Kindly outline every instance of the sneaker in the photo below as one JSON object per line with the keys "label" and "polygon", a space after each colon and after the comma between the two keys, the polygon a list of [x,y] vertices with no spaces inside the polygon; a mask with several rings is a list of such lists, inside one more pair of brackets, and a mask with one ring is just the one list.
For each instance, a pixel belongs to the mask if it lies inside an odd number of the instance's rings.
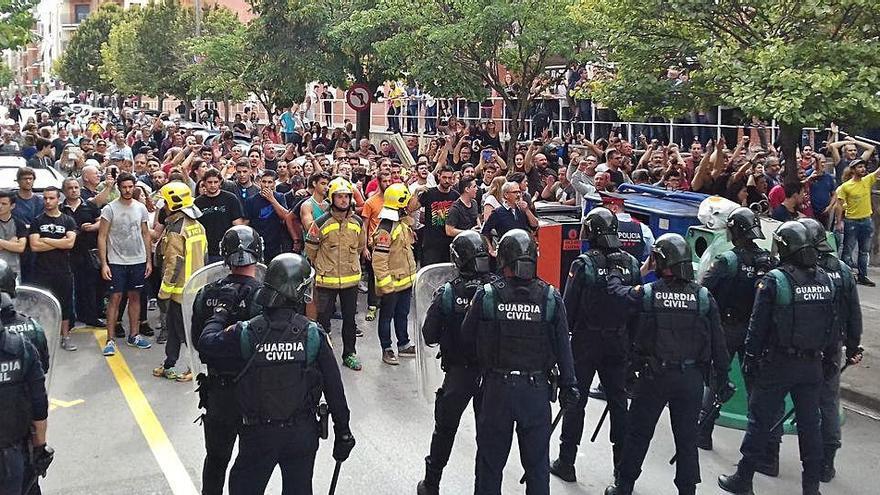
{"label": "sneaker", "polygon": [[154,329],[150,326],[148,322],[144,321],[139,324],[139,334],[149,337],[156,335]]}
{"label": "sneaker", "polygon": [[165,378],[171,380],[183,382],[192,380],[192,376],[191,371],[188,370],[184,373],[179,373],[172,368],[166,369],[163,365],[156,368],[152,371],[153,376],[160,378]]}
{"label": "sneaker", "polygon": [[358,291],[361,293],[367,293],[368,291],[368,286],[366,282],[362,280],[358,284]]}
{"label": "sneaker", "polygon": [[862,285],[870,287],[875,287],[876,285],[875,283],[866,277],[859,277],[856,282],[860,285]]}
{"label": "sneaker", "polygon": [[167,341],[167,330],[164,328],[160,328],[159,334],[156,340],[157,345],[158,344],[165,344]]}
{"label": "sneaker", "polygon": [[358,338],[364,337],[365,334],[364,333],[360,328],[356,328],[355,333]]}
{"label": "sneaker", "polygon": [[175,379],[178,382],[188,382],[192,381],[193,377],[191,370],[187,369],[184,373],[181,374],[175,373],[177,375]]}
{"label": "sneaker", "polygon": [[367,315],[365,316],[365,320],[368,321],[373,321],[376,319],[378,308],[375,306],[369,306],[368,309]]}
{"label": "sneaker", "polygon": [[154,311],[158,309],[157,299],[153,298],[151,298],[148,302],[148,303],[147,307],[148,311]]}
{"label": "sneaker", "polygon": [[104,356],[111,356],[115,355],[116,351],[116,345],[114,341],[112,340],[108,340],[110,341],[107,341],[102,351]]}
{"label": "sneaker", "polygon": [[77,350],[77,346],[72,343],[70,339],[70,336],[62,336],[61,339],[61,348],[67,351],[75,351]]}
{"label": "sneaker", "polygon": [[136,336],[126,338],[126,344],[132,347],[136,347],[140,349],[148,349],[152,346],[151,342],[147,339],[140,335],[134,335]]}
{"label": "sneaker", "polygon": [[355,371],[361,371],[362,367],[361,363],[355,354],[353,353],[348,355],[343,358],[343,365]]}
{"label": "sneaker", "polygon": [[416,351],[415,346],[414,344],[410,344],[406,347],[398,350],[398,355],[400,356],[411,357],[415,357],[416,355]]}
{"label": "sneaker", "polygon": [[382,361],[386,364],[391,365],[398,365],[399,362],[392,349],[387,349],[383,351]]}

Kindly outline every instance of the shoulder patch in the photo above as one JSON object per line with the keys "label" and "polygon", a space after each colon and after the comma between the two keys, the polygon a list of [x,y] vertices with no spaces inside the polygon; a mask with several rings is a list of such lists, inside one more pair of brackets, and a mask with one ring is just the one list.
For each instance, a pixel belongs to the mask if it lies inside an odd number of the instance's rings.
{"label": "shoulder patch", "polygon": [[382,230],[377,232],[375,240],[375,245],[380,246],[390,246],[391,242],[391,235],[388,231]]}

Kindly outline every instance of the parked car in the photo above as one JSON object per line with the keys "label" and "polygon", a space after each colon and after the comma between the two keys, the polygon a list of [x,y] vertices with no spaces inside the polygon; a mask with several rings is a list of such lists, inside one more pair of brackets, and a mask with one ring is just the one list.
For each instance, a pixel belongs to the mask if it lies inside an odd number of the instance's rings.
{"label": "parked car", "polygon": [[75,103],[77,101],[77,95],[73,91],[67,90],[52,90],[45,98],[43,104],[50,105],[58,103],[68,105]]}
{"label": "parked car", "polygon": [[[16,179],[18,170],[26,164],[25,160],[19,156],[14,157],[8,156],[0,156],[0,189],[17,190],[19,187]],[[33,186],[34,192],[43,192],[48,186],[53,186],[61,189],[63,178],[61,174],[51,167],[46,169],[35,169],[35,180]]]}

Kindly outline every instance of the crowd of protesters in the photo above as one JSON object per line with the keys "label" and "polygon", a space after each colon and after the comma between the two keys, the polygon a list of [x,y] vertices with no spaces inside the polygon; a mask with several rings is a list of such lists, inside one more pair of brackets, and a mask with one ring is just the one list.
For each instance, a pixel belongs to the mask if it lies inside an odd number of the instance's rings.
{"label": "crowd of protesters", "polygon": [[[490,243],[514,227],[534,231],[539,226],[534,203],[542,201],[582,207],[586,195],[614,190],[623,183],[646,184],[669,190],[691,191],[721,196],[781,221],[808,215],[839,235],[843,259],[857,270],[859,283],[873,285],[867,276],[868,254],[873,233],[870,191],[876,179],[876,157],[874,146],[845,136],[833,125],[827,136],[813,135],[792,159],[784,159],[761,123],[738,129],[734,142],[692,134],[686,147],[642,134],[631,143],[612,125],[604,135],[588,136],[588,129],[569,126],[570,133],[555,137],[548,125],[537,136],[509,147],[491,107],[480,107],[479,119],[464,120],[425,109],[428,95],[392,85],[401,107],[416,96],[421,104],[400,149],[387,140],[357,139],[351,121],[339,127],[327,126],[315,86],[303,104],[281,109],[268,123],[260,124],[252,113],[237,115],[229,125],[218,123],[215,134],[194,131],[166,113],[154,117],[127,107],[118,116],[100,111],[70,120],[41,111],[23,123],[13,118],[3,123],[0,153],[21,155],[28,163],[18,171],[15,190],[0,192],[0,256],[20,271],[22,280],[52,289],[64,308],[65,349],[74,350],[66,331],[74,322],[107,327],[109,333],[136,347],[149,348],[154,331],[146,321],[162,282],[158,261],[151,259],[167,216],[158,193],[168,182],[181,181],[191,189],[207,239],[206,263],[219,261],[219,239],[231,225],[250,224],[264,238],[266,261],[281,252],[302,252],[308,226],[329,210],[328,183],[342,176],[353,184],[353,209],[364,221],[368,243],[377,226],[383,192],[393,183],[404,183],[412,195],[409,210],[415,237],[415,255],[422,265],[447,261],[449,241],[462,230],[478,229]],[[381,304],[373,285],[369,246],[362,256],[365,278],[358,289],[368,293],[367,321],[374,319]],[[61,190],[33,191],[34,170],[52,167],[67,177]],[[798,182],[783,183],[783,168],[795,166]],[[201,116],[215,121],[216,107],[204,106]],[[131,313],[127,331],[120,320],[127,304]],[[156,340],[163,342],[167,337],[161,330]],[[431,135],[414,134],[421,128]],[[122,188],[119,180],[131,177]],[[575,117],[583,108],[568,113]]]}

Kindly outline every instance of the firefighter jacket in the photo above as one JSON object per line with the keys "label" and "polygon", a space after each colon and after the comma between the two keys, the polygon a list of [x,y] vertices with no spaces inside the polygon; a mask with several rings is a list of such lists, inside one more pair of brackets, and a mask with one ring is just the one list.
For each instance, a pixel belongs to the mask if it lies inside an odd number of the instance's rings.
{"label": "firefighter jacket", "polygon": [[161,266],[162,278],[158,297],[165,300],[170,299],[179,304],[182,303],[184,285],[193,273],[204,266],[207,252],[207,241],[204,228],[199,222],[179,211],[173,213],[167,218],[163,235],[156,249],[158,259],[157,268]]}
{"label": "firefighter jacket", "polygon": [[333,289],[344,289],[356,286],[361,278],[360,256],[366,246],[366,238],[361,217],[347,211],[340,219],[332,210],[314,221],[306,237],[306,255],[313,264],[316,274],[315,282],[317,287]]}
{"label": "firefighter jacket", "polygon": [[402,291],[411,287],[417,270],[412,248],[414,240],[414,234],[407,222],[412,221],[408,216],[401,221],[393,221],[387,218],[381,219],[373,235],[373,249],[372,260],[377,296]]}

